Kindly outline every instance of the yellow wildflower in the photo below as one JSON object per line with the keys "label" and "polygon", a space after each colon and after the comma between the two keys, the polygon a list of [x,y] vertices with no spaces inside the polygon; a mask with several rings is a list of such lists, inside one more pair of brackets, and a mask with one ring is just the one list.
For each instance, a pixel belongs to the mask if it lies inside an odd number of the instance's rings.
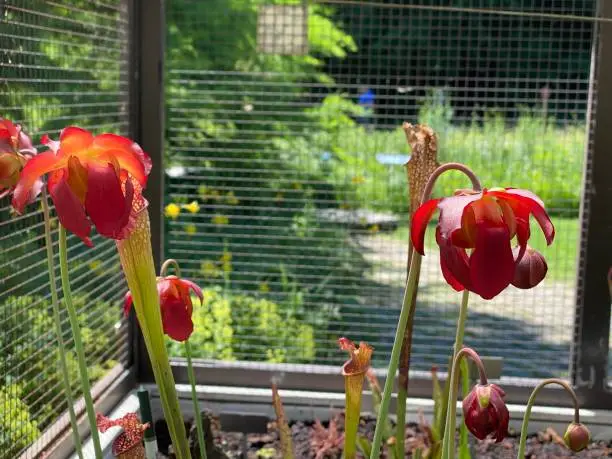
{"label": "yellow wildflower", "polygon": [[226,215],[216,214],[212,219],[212,223],[220,226],[229,224],[229,219]]}
{"label": "yellow wildflower", "polygon": [[358,176],[353,176],[351,180],[353,184],[361,184],[365,183],[366,180],[364,176],[360,175],[356,175]]}
{"label": "yellow wildflower", "polygon": [[270,290],[268,282],[263,282],[259,284],[259,292],[264,293],[268,293]]}
{"label": "yellow wildflower", "polygon": [[379,225],[375,224],[372,225],[368,228],[370,229],[368,229],[371,234],[375,234],[379,232],[380,230],[380,229]]}
{"label": "yellow wildflower", "polygon": [[100,260],[96,259],[94,259],[88,265],[91,271],[97,274],[100,274],[101,272],[100,268],[101,268],[102,263]]}
{"label": "yellow wildflower", "polygon": [[232,190],[226,194],[226,199],[227,203],[231,205],[235,205],[239,204],[239,201]]}
{"label": "yellow wildflower", "polygon": [[214,262],[210,260],[206,260],[201,263],[201,264],[200,268],[201,272],[205,278],[215,278],[220,276],[220,270],[219,270]]}
{"label": "yellow wildflower", "polygon": [[164,212],[166,217],[171,218],[174,220],[180,215],[180,208],[177,204],[173,203],[169,203],[165,208]]}
{"label": "yellow wildflower", "polygon": [[226,251],[225,250],[223,254],[220,258],[220,261],[222,266],[222,270],[227,273],[231,272],[232,270],[232,256],[231,252]]}
{"label": "yellow wildflower", "polygon": [[194,235],[197,231],[197,229],[195,225],[193,224],[189,224],[184,227],[185,232],[189,234],[190,235]]}
{"label": "yellow wildflower", "polygon": [[191,203],[184,205],[180,206],[184,209],[193,214],[194,214],[200,211],[200,207],[197,201],[192,201]]}

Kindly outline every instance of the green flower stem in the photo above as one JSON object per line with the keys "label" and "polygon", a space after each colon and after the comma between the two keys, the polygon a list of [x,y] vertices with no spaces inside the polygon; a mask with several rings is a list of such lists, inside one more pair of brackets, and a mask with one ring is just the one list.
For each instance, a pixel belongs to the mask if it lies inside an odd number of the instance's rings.
{"label": "green flower stem", "polygon": [[96,421],[96,414],[91,393],[91,389],[81,336],[77,313],[72,300],[71,290],[69,282],[69,278],[67,258],[67,250],[66,229],[60,224],[59,233],[59,241],[60,269],[62,284],[64,302],[67,310],[75,347],[82,391],[91,432],[90,432],[96,459],[102,459],[103,456]]}
{"label": "green flower stem", "polygon": [[116,241],[123,269],[133,300],[134,309],[148,353],[156,383],[158,387],[163,410],[174,449],[177,459],[187,459],[191,457],[188,445],[187,438],[165,342],[155,272],[155,266],[152,253],[149,217],[147,210],[142,210],[137,217],[132,231],[126,239]]}
{"label": "green flower stem", "polygon": [[575,392],[567,382],[561,379],[555,378],[547,379],[540,382],[533,390],[527,404],[521,430],[521,433],[517,459],[524,459],[525,455],[526,441],[528,426],[532,408],[535,402],[537,395],[541,389],[550,384],[557,384],[563,387],[571,396],[574,406],[574,421],[576,424],[580,424],[579,413],[579,403]]}
{"label": "green flower stem", "polygon": [[[416,307],[417,289],[415,288],[414,293],[411,297],[411,302],[409,306],[409,315],[400,354],[400,367],[398,379],[398,390],[396,414],[397,421],[396,424],[396,440],[395,449],[397,458],[401,458],[405,457],[405,435],[406,413],[408,390],[408,374],[410,359],[412,340],[412,332]],[[418,270],[416,283],[418,285],[420,277],[420,269]],[[409,259],[413,258],[413,253],[410,253]],[[407,366],[402,370],[401,365]]]}
{"label": "green flower stem", "polygon": [[65,394],[74,442],[75,450],[79,458],[83,459],[82,444],[78,428],[77,420],[74,408],[74,398],[72,394],[71,384],[66,357],[66,349],[62,331],[59,302],[56,281],[51,232],[51,225],[49,208],[46,187],[43,186],[41,202],[43,211],[45,232],[45,239],[50,288],[54,322],[58,347],[58,356],[59,368],[62,378],[63,387]]}
{"label": "green flower stem", "polygon": [[456,410],[458,391],[457,379],[460,369],[457,361],[457,357],[462,348],[465,328],[465,323],[467,319],[469,294],[467,289],[463,291],[462,300],[457,325],[456,336],[453,353],[453,361],[452,368],[449,373],[451,383],[449,387],[449,392],[447,413],[445,431],[443,439],[442,456],[443,459],[454,459],[455,451],[455,437],[456,415]]}
{"label": "green flower stem", "polygon": [[377,419],[376,427],[371,450],[370,459],[379,459],[380,453],[381,445],[385,422],[387,418],[391,394],[395,378],[399,363],[399,359],[405,330],[410,310],[414,305],[411,301],[418,284],[418,273],[420,269],[422,257],[419,253],[415,252],[412,259],[403,301],[388,369],[380,407]]}
{"label": "green flower stem", "polygon": [[193,369],[191,347],[189,340],[185,340],[185,347],[187,362],[188,376],[191,388],[192,399],[197,430],[199,447],[202,459],[207,459],[206,447],[204,430],[198,400],[195,377]]}

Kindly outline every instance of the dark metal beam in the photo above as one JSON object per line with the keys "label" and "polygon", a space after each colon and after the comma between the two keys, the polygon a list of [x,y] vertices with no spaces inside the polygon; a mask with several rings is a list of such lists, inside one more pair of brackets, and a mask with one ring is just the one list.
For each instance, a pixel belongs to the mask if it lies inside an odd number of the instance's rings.
{"label": "dark metal beam", "polygon": [[[609,125],[612,114],[612,60],[606,57],[612,52],[612,23],[602,22],[597,25],[592,56],[591,87],[589,98],[589,132],[584,165],[584,186],[581,213],[582,232],[580,245],[576,315],[576,329],[571,372],[573,383],[579,391],[582,400],[588,406],[611,407],[612,395],[608,389],[607,377],[610,325],[610,296],[607,279],[608,272],[612,264],[612,182],[611,175],[612,169],[612,130]],[[599,18],[612,18],[612,1],[600,0],[598,7]]]}
{"label": "dark metal beam", "polygon": [[[165,9],[164,0],[130,0],[130,26],[132,34],[130,65],[130,117],[131,135],[151,157],[153,165],[145,192],[149,205],[153,255],[158,270],[163,258],[163,233],[164,229],[163,214],[164,179],[163,149],[164,143],[164,88],[163,83],[165,32]],[[151,368],[147,353],[134,316],[132,314],[133,353],[138,380],[153,381]]]}

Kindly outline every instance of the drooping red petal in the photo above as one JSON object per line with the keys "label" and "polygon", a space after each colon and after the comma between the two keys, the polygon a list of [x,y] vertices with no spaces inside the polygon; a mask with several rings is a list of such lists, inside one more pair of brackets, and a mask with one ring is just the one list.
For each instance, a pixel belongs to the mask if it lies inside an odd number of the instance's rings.
{"label": "drooping red petal", "polygon": [[421,205],[415,212],[412,218],[411,227],[411,241],[416,251],[422,255],[424,255],[424,243],[425,233],[427,226],[437,208],[440,199],[432,199]]}
{"label": "drooping red petal", "polygon": [[188,289],[192,290],[197,297],[198,297],[200,301],[200,306],[203,302],[203,298],[204,300],[202,289],[196,284],[188,280],[184,279],[180,281],[187,285]]}
{"label": "drooping red petal", "polygon": [[491,389],[490,405],[489,409],[492,413],[491,417],[495,419],[495,423],[494,428],[495,428],[494,437],[496,442],[500,442],[507,436],[509,421],[509,411],[503,399],[505,395],[504,391],[498,386],[494,384],[491,384]]}
{"label": "drooping red petal", "polygon": [[62,129],[60,136],[60,146],[58,154],[61,156],[77,155],[81,154],[91,146],[94,138],[90,131],[74,126],[70,126]]}
{"label": "drooping red petal", "polygon": [[470,257],[470,278],[473,291],[485,299],[492,299],[507,287],[513,279],[515,263],[511,248],[508,228],[504,225],[488,225],[483,223],[476,227],[476,246]]}
{"label": "drooping red petal", "polygon": [[175,299],[169,300],[162,302],[161,307],[162,320],[164,332],[173,339],[180,342],[186,341],[190,336],[193,331],[193,324],[190,313],[183,302],[179,298]]}
{"label": "drooping red petal", "polygon": [[130,311],[133,304],[133,299],[132,295],[130,291],[129,291],[125,294],[124,301],[123,310],[126,317],[128,316]]}
{"label": "drooping red petal", "polygon": [[91,224],[86,216],[84,207],[70,188],[64,177],[62,177],[51,187],[49,187],[49,193],[55,205],[57,215],[61,224],[67,229],[81,238],[87,246],[92,247],[93,245],[90,239]]}
{"label": "drooping red petal", "polygon": [[139,182],[142,187],[146,187],[147,177],[151,169],[151,161],[149,156],[144,153],[140,146],[131,140],[127,138],[113,134],[102,134],[94,138],[94,147],[100,151],[100,158],[108,161],[111,156],[116,159],[120,167],[128,172],[133,178]]}
{"label": "drooping red petal", "polygon": [[450,286],[457,291],[461,291],[465,289],[471,290],[469,259],[464,249],[453,246],[449,241],[443,240],[437,227],[436,233],[436,237],[440,250],[440,264],[442,273],[445,279]]}
{"label": "drooping red petal", "polygon": [[[543,205],[542,201],[534,194],[526,190],[514,189],[508,189],[504,192],[495,192],[495,195],[500,199],[506,200],[515,210],[515,214],[523,216],[527,212],[533,215],[544,233],[548,246],[553,242],[555,234],[554,226]],[[523,208],[517,209],[520,205]]]}
{"label": "drooping red petal", "polygon": [[103,165],[89,164],[87,168],[88,172],[88,187],[85,199],[85,209],[101,235],[111,238],[118,239],[123,229],[128,223],[132,205],[133,191],[131,187],[126,186],[126,195],[124,196],[120,180],[114,167],[110,164]]}
{"label": "drooping red petal", "polygon": [[23,213],[24,207],[32,193],[32,189],[41,176],[61,167],[61,161],[51,152],[45,152],[31,158],[26,164],[23,169],[13,194],[13,198],[12,205],[19,213]]}

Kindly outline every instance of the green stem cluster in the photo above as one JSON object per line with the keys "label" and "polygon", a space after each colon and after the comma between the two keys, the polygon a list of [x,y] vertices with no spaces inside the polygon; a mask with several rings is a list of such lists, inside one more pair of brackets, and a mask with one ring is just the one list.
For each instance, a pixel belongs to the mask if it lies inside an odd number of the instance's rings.
{"label": "green stem cluster", "polygon": [[91,393],[91,389],[80,329],[77,313],[72,300],[71,290],[69,280],[67,256],[67,244],[66,229],[60,225],[59,234],[60,269],[64,301],[68,314],[71,329],[74,341],[81,386],[91,432],[90,432],[96,458],[101,459],[103,456],[96,421],[96,415]]}
{"label": "green stem cluster", "polygon": [[75,450],[79,458],[83,459],[82,446],[77,420],[74,408],[74,398],[72,394],[71,384],[66,357],[66,348],[63,335],[55,272],[55,268],[51,232],[51,222],[46,187],[43,187],[41,200],[44,218],[45,238],[46,251],[49,279],[54,324],[55,328],[58,347],[58,362],[67,404],[71,428],[74,441]]}

